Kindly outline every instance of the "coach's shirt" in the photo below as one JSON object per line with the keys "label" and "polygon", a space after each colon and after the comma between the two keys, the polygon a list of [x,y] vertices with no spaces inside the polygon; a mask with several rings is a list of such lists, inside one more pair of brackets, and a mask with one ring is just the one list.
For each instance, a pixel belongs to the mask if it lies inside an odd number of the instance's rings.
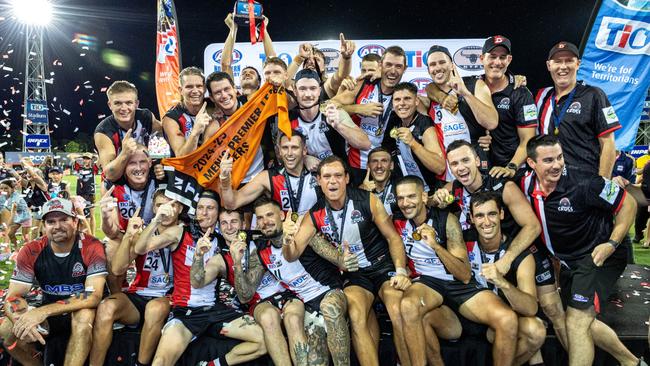
{"label": "coach's shirt", "polygon": [[523,86],[515,88],[515,80],[513,75],[509,73],[505,76],[508,78],[508,83],[505,88],[492,94],[492,100],[499,116],[497,128],[491,131],[492,141],[490,149],[490,161],[493,165],[500,166],[506,166],[510,161],[514,155],[520,143],[518,132],[518,128],[536,128],[538,124],[537,110],[533,96],[529,89]]}
{"label": "coach's shirt", "polygon": [[569,169],[582,176],[598,176],[599,169],[601,148],[598,138],[621,128],[618,118],[606,95],[601,89],[578,82],[572,92],[562,97],[554,104],[555,90],[551,87],[539,90],[535,101],[539,112],[539,134],[557,134],[563,148],[564,158]]}
{"label": "coach's shirt", "polygon": [[626,192],[613,182],[600,176],[596,176],[586,179],[572,176],[565,171],[555,190],[547,196],[542,191],[536,176],[533,171],[527,173],[519,182],[520,186],[532,205],[534,211],[540,222],[542,230],[541,238],[545,245],[561,260],[570,261],[578,260],[591,253],[596,246],[608,241],[614,225],[614,216],[621,208]]}

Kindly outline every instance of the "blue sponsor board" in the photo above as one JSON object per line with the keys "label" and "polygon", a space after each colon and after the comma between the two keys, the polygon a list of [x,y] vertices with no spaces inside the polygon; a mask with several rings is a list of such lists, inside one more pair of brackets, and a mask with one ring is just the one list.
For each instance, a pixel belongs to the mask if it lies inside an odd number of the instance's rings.
{"label": "blue sponsor board", "polygon": [[41,124],[48,124],[48,113],[47,102],[42,100],[35,100],[31,99],[27,101],[27,108],[26,119],[30,120],[32,123]]}
{"label": "blue sponsor board", "polygon": [[29,135],[25,136],[25,147],[28,148],[49,148],[50,146],[50,140],[48,135],[38,134],[31,134],[33,135]]}

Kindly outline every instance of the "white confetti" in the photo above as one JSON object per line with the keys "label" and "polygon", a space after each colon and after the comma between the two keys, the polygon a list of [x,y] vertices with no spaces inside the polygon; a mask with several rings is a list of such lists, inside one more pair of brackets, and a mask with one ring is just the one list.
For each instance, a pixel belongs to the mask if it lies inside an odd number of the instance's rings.
{"label": "white confetti", "polygon": [[63,112],[68,115],[69,115],[72,113],[66,109],[63,109]]}

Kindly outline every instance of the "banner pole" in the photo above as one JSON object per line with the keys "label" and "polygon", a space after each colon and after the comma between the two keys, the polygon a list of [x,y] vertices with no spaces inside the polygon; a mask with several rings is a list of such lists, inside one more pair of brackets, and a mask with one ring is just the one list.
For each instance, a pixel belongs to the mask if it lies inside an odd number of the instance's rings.
{"label": "banner pole", "polygon": [[579,47],[580,59],[583,53],[590,34],[601,6],[602,4],[602,0],[596,0],[595,4],[592,10],[587,26],[584,31]]}

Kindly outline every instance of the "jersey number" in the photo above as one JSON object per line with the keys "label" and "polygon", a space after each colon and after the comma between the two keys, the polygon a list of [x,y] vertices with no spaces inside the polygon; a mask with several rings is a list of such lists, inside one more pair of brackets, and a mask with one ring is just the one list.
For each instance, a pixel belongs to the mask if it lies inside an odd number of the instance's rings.
{"label": "jersey number", "polygon": [[124,208],[120,208],[120,213],[122,217],[127,218],[127,219],[132,217],[134,215],[136,208],[134,207],[122,207]]}
{"label": "jersey number", "polygon": [[157,271],[158,269],[159,262],[157,258],[153,258],[149,256],[146,259],[144,266],[144,269],[151,271],[151,269]]}

